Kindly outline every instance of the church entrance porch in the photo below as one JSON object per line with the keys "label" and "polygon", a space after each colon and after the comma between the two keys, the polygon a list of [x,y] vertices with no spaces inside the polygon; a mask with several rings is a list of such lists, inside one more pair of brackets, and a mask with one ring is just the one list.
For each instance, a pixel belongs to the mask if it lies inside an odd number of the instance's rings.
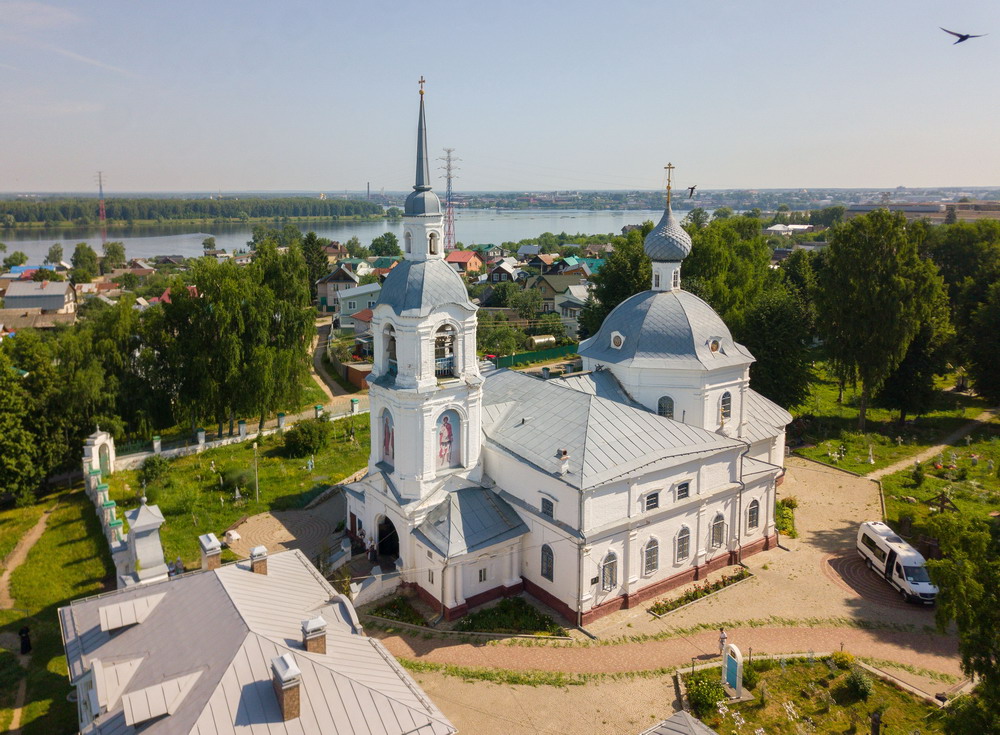
{"label": "church entrance porch", "polygon": [[394,563],[399,558],[399,537],[395,527],[387,517],[383,516],[378,520],[377,527],[377,552],[380,562],[384,560],[390,563]]}

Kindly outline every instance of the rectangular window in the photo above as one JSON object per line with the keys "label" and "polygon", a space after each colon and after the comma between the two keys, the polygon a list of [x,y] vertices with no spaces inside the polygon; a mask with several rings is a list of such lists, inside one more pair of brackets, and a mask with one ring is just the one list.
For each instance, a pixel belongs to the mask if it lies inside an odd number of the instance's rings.
{"label": "rectangular window", "polygon": [[678,485],[676,491],[676,496],[677,500],[685,499],[689,497],[689,483],[685,482]]}
{"label": "rectangular window", "polygon": [[487,581],[487,570],[484,568],[478,570],[478,578],[480,583],[483,583]]}
{"label": "rectangular window", "polygon": [[432,570],[428,570],[428,582],[432,584],[434,583],[434,571]]}
{"label": "rectangular window", "polygon": [[654,492],[647,495],[645,499],[645,510],[648,511],[656,509],[659,507],[659,496],[658,492]]}
{"label": "rectangular window", "polygon": [[678,562],[686,560],[689,555],[690,534],[684,533],[677,537],[677,560]]}
{"label": "rectangular window", "polygon": [[356,302],[352,301],[348,301],[348,309],[352,311],[356,309]]}
{"label": "rectangular window", "polygon": [[554,518],[554,505],[553,501],[547,498],[542,498],[541,503],[541,513],[547,517]]}

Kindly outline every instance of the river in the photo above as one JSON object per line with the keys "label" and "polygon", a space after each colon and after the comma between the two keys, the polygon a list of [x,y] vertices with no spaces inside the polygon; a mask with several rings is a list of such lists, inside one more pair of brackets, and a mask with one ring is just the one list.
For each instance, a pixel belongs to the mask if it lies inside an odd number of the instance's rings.
{"label": "river", "polygon": [[[530,209],[526,210],[457,210],[455,217],[456,240],[465,244],[498,243],[536,237],[544,233],[620,234],[622,227],[629,224],[639,224],[646,220],[658,221],[663,212],[647,210],[618,210],[612,211]],[[156,255],[198,256],[202,251],[202,241],[210,235],[215,237],[217,246],[230,252],[245,248],[251,235],[252,225],[234,224],[166,225],[109,228],[106,239],[124,242],[128,257],[148,257]],[[27,230],[3,232],[0,237],[8,246],[7,256],[14,250],[26,252],[32,265],[41,264],[52,244],[62,243],[65,260],[69,261],[76,243],[87,242],[100,253],[102,240],[98,227],[76,227],[49,231]],[[394,232],[402,240],[403,223],[377,220],[357,222],[314,222],[296,224],[303,231],[315,231],[319,236],[344,242],[356,235],[364,246],[386,231]]]}

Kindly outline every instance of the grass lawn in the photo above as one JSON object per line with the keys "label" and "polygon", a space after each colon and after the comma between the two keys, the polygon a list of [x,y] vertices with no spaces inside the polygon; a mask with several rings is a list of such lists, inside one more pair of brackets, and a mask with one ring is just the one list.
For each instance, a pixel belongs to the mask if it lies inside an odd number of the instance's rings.
{"label": "grass lawn", "polygon": [[[816,732],[821,734],[868,733],[870,728],[870,712],[882,708],[883,732],[898,733],[920,732],[925,734],[943,732],[942,715],[940,710],[869,674],[873,687],[867,699],[860,698],[847,684],[849,670],[828,667],[827,662],[818,660],[810,664],[806,661],[790,663],[784,669],[776,662],[755,661],[754,664],[774,665],[771,669],[759,672],[759,680],[752,691],[756,700],[727,706],[725,714],[713,708],[702,717],[706,725],[721,733],[734,731],[749,732],[761,727],[768,733]],[[717,669],[710,669],[703,673],[714,680],[720,675]],[[735,714],[744,719],[746,724],[739,728]],[[766,692],[765,704],[761,702],[762,686]]]}
{"label": "grass lawn", "polygon": [[406,597],[397,595],[367,611],[371,615],[414,625],[427,626],[427,620],[417,611]]}
{"label": "grass lawn", "polygon": [[[254,450],[250,441],[209,450],[202,453],[172,460],[167,479],[146,489],[149,502],[159,506],[166,520],[161,532],[165,557],[170,560],[180,557],[187,568],[198,565],[200,558],[197,536],[211,532],[218,536],[243,517],[267,511],[301,508],[327,488],[365,466],[369,453],[369,423],[367,414],[334,421],[334,439],[330,447],[316,456],[313,470],[307,470],[308,458],[289,458],[285,456],[281,436],[273,433],[259,441],[258,460],[260,503],[254,500]],[[136,471],[115,472],[108,480],[110,497],[118,503],[119,513],[137,506],[140,487]],[[219,472],[224,476],[230,473],[243,474],[238,484],[243,500],[236,502],[234,489],[221,490]],[[348,435],[352,420],[355,430],[355,441],[351,442]]]}
{"label": "grass lawn", "polygon": [[[857,430],[859,387],[845,387],[843,404],[837,402],[838,388],[836,380],[824,372],[822,366],[818,366],[810,397],[794,413],[797,420],[788,428],[788,442],[794,445],[799,439],[807,445],[795,450],[800,455],[862,474],[884,467],[917,454],[923,450],[938,443],[945,437],[990,407],[984,399],[947,390],[948,378],[939,381],[940,389],[932,410],[899,426],[898,412],[870,406],[867,412],[867,433],[861,435]],[[837,460],[830,456],[842,446],[846,448],[844,460]],[[872,449],[874,464],[868,462],[869,445]]]}
{"label": "grass lawn", "polygon": [[12,508],[0,511],[0,569],[4,568],[3,561],[14,548],[21,537],[31,529],[41,516],[46,507],[42,502],[31,506],[20,508]]}
{"label": "grass lawn", "polygon": [[[113,573],[110,557],[93,507],[81,489],[58,496],[59,505],[49,517],[45,532],[31,550],[25,562],[12,573],[11,590],[17,609],[0,611],[0,632],[14,635],[25,623],[31,628],[34,651],[28,672],[27,702],[21,718],[22,734],[27,735],[58,735],[77,731],[76,705],[65,700],[70,691],[56,610],[75,598],[103,592]],[[8,655],[0,652],[0,730],[6,729],[11,719],[14,688],[7,687],[7,682],[12,679]],[[33,507],[39,512],[56,504],[57,496],[51,495]]]}
{"label": "grass lawn", "polygon": [[[898,472],[882,478],[886,507],[887,522],[896,530],[900,532],[900,518],[908,515],[912,520],[912,529],[908,536],[928,535],[927,521],[935,512],[927,502],[947,489],[951,499],[963,514],[985,517],[991,512],[1000,512],[1000,421],[995,420],[970,434],[971,443],[961,440],[932,461],[923,463],[924,480],[918,487],[914,481],[912,469]],[[952,452],[957,456],[952,470]],[[990,473],[989,466],[991,459],[995,468]],[[979,458],[973,466],[973,454]],[[902,498],[916,499],[916,504]]]}
{"label": "grass lawn", "polygon": [[479,610],[460,619],[453,629],[458,631],[565,636],[568,633],[549,616],[544,614],[520,597],[505,598],[495,605]]}

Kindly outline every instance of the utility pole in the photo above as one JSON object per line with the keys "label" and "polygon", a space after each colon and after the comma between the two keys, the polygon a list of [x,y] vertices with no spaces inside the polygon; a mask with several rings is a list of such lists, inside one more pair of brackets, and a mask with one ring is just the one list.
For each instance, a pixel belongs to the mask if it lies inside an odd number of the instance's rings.
{"label": "utility pole", "polygon": [[254,458],[255,480],[256,502],[259,506],[259,484],[258,463],[257,456],[258,442],[253,442]]}
{"label": "utility pole", "polygon": [[453,156],[454,148],[444,148],[445,156],[438,159],[444,161],[444,165],[438,168],[444,170],[447,184],[446,189],[446,207],[444,241],[444,250],[454,250],[456,242],[454,227],[454,213],[452,180],[457,177],[453,172],[459,168],[453,164],[461,159]]}
{"label": "utility pole", "polygon": [[102,244],[106,242],[106,211],[103,187],[103,172],[98,170],[99,198],[99,221],[101,230]]}

